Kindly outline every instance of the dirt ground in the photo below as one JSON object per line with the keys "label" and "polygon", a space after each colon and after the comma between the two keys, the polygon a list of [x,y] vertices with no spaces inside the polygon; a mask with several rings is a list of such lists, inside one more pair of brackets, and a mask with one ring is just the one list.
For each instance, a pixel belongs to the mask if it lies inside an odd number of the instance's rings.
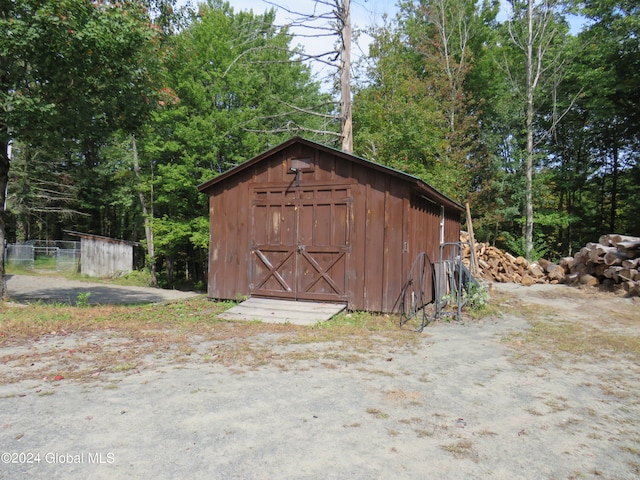
{"label": "dirt ground", "polygon": [[[273,332],[242,339],[247,348],[260,348],[267,360],[256,365],[239,360],[217,361],[212,353],[228,347],[233,340],[215,343],[192,333],[188,356],[165,351],[150,353],[137,367],[96,373],[80,380],[55,379],[54,372],[72,358],[91,367],[97,349],[105,353],[133,347],[113,331],[50,335],[2,348],[0,370],[0,479],[173,479],[177,478],[214,479],[630,479],[640,478],[640,352],[635,350],[640,334],[640,303],[613,295],[553,285],[497,285],[493,295],[501,302],[501,312],[480,320],[434,322],[407,345],[380,342],[365,351],[346,342],[289,344]],[[28,372],[41,368],[44,361],[51,374],[36,379]]]}

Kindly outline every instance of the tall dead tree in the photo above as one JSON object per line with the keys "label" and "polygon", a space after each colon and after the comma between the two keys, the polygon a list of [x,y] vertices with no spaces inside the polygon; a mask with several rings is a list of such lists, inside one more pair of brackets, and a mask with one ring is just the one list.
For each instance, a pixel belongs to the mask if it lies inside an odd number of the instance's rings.
{"label": "tall dead tree", "polygon": [[[308,12],[293,10],[277,3],[265,0],[265,2],[285,12],[292,19],[284,27],[288,28],[297,38],[335,38],[334,48],[328,49],[318,53],[298,52],[302,60],[311,63],[319,63],[336,69],[337,86],[335,90],[339,93],[339,112],[335,118],[340,121],[340,128],[339,137],[342,150],[351,153],[353,149],[353,141],[351,100],[351,51],[352,33],[350,0],[313,0],[313,9]],[[326,116],[322,112],[317,115]],[[311,114],[315,112],[305,111]]]}
{"label": "tall dead tree", "polygon": [[341,22],[341,49],[340,54],[341,58],[340,71],[340,89],[341,95],[340,99],[341,137],[342,150],[349,153],[353,153],[353,136],[352,125],[351,94],[350,79],[351,57],[351,41],[352,35],[350,9],[350,0],[342,0],[341,9],[339,15]]}
{"label": "tall dead tree", "polygon": [[542,52],[538,48],[539,55],[534,55],[534,41],[535,37],[534,26],[534,0],[528,0],[527,11],[527,31],[526,54],[526,119],[525,123],[526,127],[526,179],[525,202],[525,244],[526,258],[530,261],[533,248],[533,159],[534,153],[533,130],[533,124],[535,111],[534,102],[534,95],[542,73]]}
{"label": "tall dead tree", "polygon": [[515,89],[523,92],[525,107],[526,156],[525,163],[525,222],[524,235],[526,258],[531,261],[533,249],[534,216],[533,197],[533,185],[535,146],[535,120],[537,104],[544,85],[552,82],[560,70],[560,66],[564,61],[562,48],[558,48],[562,36],[567,32],[554,15],[561,4],[561,0],[512,0],[513,16],[508,23],[509,33],[511,41],[524,55],[525,76],[523,85],[513,78],[511,79]]}

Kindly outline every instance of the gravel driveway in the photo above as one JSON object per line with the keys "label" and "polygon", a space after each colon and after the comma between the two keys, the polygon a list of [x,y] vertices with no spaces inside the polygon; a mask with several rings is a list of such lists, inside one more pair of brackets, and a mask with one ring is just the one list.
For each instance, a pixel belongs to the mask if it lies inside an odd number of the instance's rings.
{"label": "gravel driveway", "polygon": [[9,294],[12,301],[20,303],[29,303],[36,302],[76,304],[80,295],[90,293],[87,300],[89,304],[128,304],[155,303],[191,297],[198,295],[197,293],[146,287],[122,286],[72,280],[59,277],[19,275],[7,275],[7,286]]}
{"label": "gravel driveway", "polygon": [[[415,343],[397,345],[381,341],[362,351],[346,341],[292,344],[275,331],[248,337],[244,324],[235,325],[238,335],[218,340],[180,331],[188,345],[172,350],[155,350],[133,367],[98,371],[102,358],[145,347],[143,338],[132,341],[115,330],[51,334],[2,346],[0,394],[0,479],[179,479],[349,479],[489,479],[493,480],[586,479],[637,479],[640,474],[640,400],[640,369],[635,352],[602,351],[597,357],[549,349],[538,351],[527,349],[539,320],[550,328],[586,327],[593,340],[637,338],[640,318],[635,301],[591,294],[561,286],[545,285],[530,288],[508,287],[519,312],[537,312],[531,323],[514,313],[467,323],[436,322],[419,334]],[[223,359],[233,345],[260,353],[265,363],[246,363],[242,356]],[[96,368],[96,374],[76,380],[53,376],[75,364],[81,369]],[[100,292],[114,287],[81,283],[80,291]],[[77,290],[65,289],[71,300]],[[29,375],[34,369],[45,373]]]}

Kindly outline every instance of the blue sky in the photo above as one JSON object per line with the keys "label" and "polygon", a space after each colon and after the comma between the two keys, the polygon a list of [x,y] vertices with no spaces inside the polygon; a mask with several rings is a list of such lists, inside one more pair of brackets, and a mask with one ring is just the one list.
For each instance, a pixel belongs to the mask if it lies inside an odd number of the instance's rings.
{"label": "blue sky", "polygon": [[[370,26],[382,24],[384,14],[393,17],[397,11],[397,0],[351,0],[351,12],[353,29],[364,29]],[[272,0],[268,2],[264,0],[228,0],[235,11],[252,10],[256,13],[262,13],[278,4],[292,11],[303,12],[311,12],[315,3],[313,0]],[[333,41],[325,38],[299,38],[292,45],[301,44],[309,54],[315,54],[326,52]],[[352,55],[355,59],[361,55],[368,53],[368,46],[372,39],[365,34],[361,34],[353,44]],[[278,10],[276,21],[278,25],[289,23],[293,20],[292,15],[282,10]],[[582,20],[576,17],[569,20],[572,26],[572,32],[577,33],[582,25]],[[312,68],[319,77],[325,76],[322,66],[315,63]],[[503,8],[498,20],[505,20],[507,0],[501,0]],[[178,0],[179,6],[189,3],[196,5],[204,2],[196,0]],[[320,11],[327,11],[326,7]]]}
{"label": "blue sky", "polygon": [[[382,0],[351,0],[352,29],[364,29],[369,26],[383,23],[383,15],[387,14],[391,17],[397,12],[396,1]],[[252,10],[256,13],[261,13],[272,8],[276,5],[280,5],[292,11],[301,12],[312,12],[315,1],[311,0],[274,0],[269,3],[263,0],[228,0],[235,11]],[[293,41],[293,45],[301,44],[307,53],[314,54],[325,52],[331,47],[334,40],[325,38],[299,38]],[[364,34],[359,36],[352,49],[352,55],[355,59],[364,53],[368,53],[368,48],[371,38]],[[293,20],[292,15],[283,10],[278,10],[276,24],[287,24]],[[315,62],[312,66],[312,70],[319,78],[327,76],[323,66]],[[177,4],[182,5],[189,3],[193,5],[205,2],[194,0],[179,0]],[[322,11],[327,11],[326,6]]]}

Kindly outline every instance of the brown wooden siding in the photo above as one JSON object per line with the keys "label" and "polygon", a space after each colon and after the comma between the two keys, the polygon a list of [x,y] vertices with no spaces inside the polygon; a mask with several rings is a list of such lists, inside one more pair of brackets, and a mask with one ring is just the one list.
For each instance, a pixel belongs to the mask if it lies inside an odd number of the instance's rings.
{"label": "brown wooden siding", "polygon": [[[267,295],[294,297],[311,284],[311,288],[298,298],[333,297],[346,299],[349,309],[383,312],[396,311],[401,290],[414,257],[424,250],[434,263],[439,255],[441,205],[422,197],[424,193],[416,193],[416,184],[348,159],[333,152],[295,143],[206,188],[210,196],[211,238],[208,295],[213,298],[236,299],[257,291]],[[458,241],[460,211],[448,209],[445,214],[445,241]],[[292,157],[312,164],[299,173],[299,188],[296,187],[296,173],[289,170]],[[300,271],[304,278],[296,279],[295,260],[286,260],[277,273],[278,262],[290,255],[299,255],[297,261],[308,261]],[[255,278],[265,280],[259,289],[252,282]],[[317,265],[308,259],[310,255],[316,255]],[[297,234],[291,230],[295,224],[300,229]],[[292,294],[283,284],[291,288]]]}
{"label": "brown wooden siding", "polygon": [[403,245],[404,239],[403,228],[405,224],[404,211],[404,199],[402,191],[406,196],[406,191],[397,179],[393,179],[388,189],[385,193],[385,214],[384,255],[383,259],[385,271],[384,279],[382,311],[386,312],[393,311],[396,307],[398,298],[405,279]]}
{"label": "brown wooden siding", "polygon": [[450,211],[448,209],[445,213],[445,242],[460,242],[460,215]]}
{"label": "brown wooden siding", "polygon": [[[425,300],[432,301],[431,289],[433,284],[431,270],[433,266],[438,260],[438,251],[440,232],[440,206],[425,198],[421,195],[414,193],[411,197],[411,215],[408,223],[410,231],[409,242],[410,259],[412,264],[419,254],[424,252],[427,256],[428,261],[426,266],[428,270],[422,280],[424,282]],[[414,282],[418,280],[413,278]]]}

